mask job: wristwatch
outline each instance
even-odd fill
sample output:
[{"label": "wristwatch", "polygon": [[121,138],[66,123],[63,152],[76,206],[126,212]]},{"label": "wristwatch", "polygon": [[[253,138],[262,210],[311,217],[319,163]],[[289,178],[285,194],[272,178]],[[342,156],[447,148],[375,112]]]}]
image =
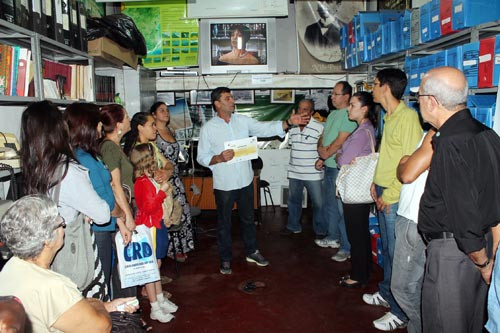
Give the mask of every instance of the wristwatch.
[{"label": "wristwatch", "polygon": [[293,123],[292,125],[289,121],[289,119],[286,119],[286,122],[287,126],[291,128],[292,126],[293,128]]}]

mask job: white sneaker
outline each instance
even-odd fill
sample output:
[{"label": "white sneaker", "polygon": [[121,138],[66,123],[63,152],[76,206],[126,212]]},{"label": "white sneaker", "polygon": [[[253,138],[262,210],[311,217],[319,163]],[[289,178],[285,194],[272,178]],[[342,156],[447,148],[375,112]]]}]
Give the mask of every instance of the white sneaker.
[{"label": "white sneaker", "polygon": [[160,308],[165,312],[170,313],[174,313],[178,310],[178,306],[168,299],[164,299],[163,302],[159,303]]},{"label": "white sneaker", "polygon": [[167,323],[173,319],[174,317],[172,314],[163,312],[163,311],[160,307],[160,309],[154,311],[152,310],[150,314],[150,318],[153,320],[156,320],[162,323]]},{"label": "white sneaker", "polygon": [[391,331],[402,328],[406,327],[407,323],[402,321],[395,315],[388,311],[385,315],[378,319],[374,321],[373,322],[374,327],[380,330],[385,331]]},{"label": "white sneaker", "polygon": [[339,248],[340,246],[340,244],[338,240],[332,240],[325,238],[321,239],[317,239],[315,240],[315,244],[319,246],[324,248],[328,247],[335,248]]},{"label": "white sneaker", "polygon": [[343,262],[350,258],[350,254],[344,251],[341,250],[336,253],[336,254],[331,257],[332,260],[339,262]]},{"label": "white sneaker", "polygon": [[390,307],[389,303],[381,296],[379,292],[375,292],[374,294],[363,294],[362,298],[364,302],[370,305],[382,306],[388,308]]}]

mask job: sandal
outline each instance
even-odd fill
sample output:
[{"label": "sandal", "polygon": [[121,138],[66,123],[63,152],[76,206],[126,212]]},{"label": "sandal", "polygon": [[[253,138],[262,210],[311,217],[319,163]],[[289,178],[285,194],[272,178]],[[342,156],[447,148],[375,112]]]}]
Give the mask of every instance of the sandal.
[{"label": "sandal", "polygon": [[[344,287],[351,288],[357,288],[363,286],[363,285],[361,282],[353,280],[349,278],[348,279],[344,279],[339,281],[339,284]],[[348,282],[348,280],[355,281],[353,282]]]}]

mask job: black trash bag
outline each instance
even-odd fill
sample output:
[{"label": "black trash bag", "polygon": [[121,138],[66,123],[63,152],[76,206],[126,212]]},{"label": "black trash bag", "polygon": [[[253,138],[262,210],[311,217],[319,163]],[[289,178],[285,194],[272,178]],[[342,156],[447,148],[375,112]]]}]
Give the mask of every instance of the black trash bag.
[{"label": "black trash bag", "polygon": [[116,14],[112,15],[109,15],[102,18],[92,18],[88,20],[88,26],[87,35],[88,41],[102,37],[107,37],[114,41],[123,47],[134,50],[137,55],[145,56],[147,53],[146,43],[144,37],[135,24],[133,20],[129,16],[122,14]]},{"label": "black trash bag", "polygon": [[109,36],[110,32],[107,26],[102,22],[100,18],[89,18],[91,17],[87,18],[87,40],[94,40],[103,37]]}]

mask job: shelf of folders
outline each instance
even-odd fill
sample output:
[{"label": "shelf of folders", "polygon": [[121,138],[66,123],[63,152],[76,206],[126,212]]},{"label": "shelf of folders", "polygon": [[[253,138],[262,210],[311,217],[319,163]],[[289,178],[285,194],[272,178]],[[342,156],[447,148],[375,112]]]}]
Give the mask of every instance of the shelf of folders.
[{"label": "shelf of folders", "polygon": [[71,100],[81,100],[94,101],[94,59],[86,53],[54,40],[38,33],[0,19],[0,71],[0,104],[23,104],[48,98],[58,103],[64,104]]}]

